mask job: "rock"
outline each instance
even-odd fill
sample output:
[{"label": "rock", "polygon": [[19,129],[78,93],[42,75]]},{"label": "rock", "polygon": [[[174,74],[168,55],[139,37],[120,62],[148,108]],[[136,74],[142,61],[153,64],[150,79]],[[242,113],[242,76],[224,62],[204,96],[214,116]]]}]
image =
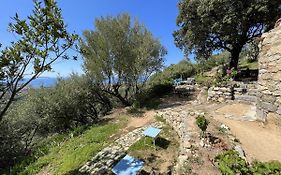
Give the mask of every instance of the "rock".
[{"label": "rock", "polygon": [[236,145],[234,148],[239,154],[240,157],[246,160],[245,153],[241,146],[240,145]]},{"label": "rock", "polygon": [[221,97],[219,97],[218,100],[218,102],[223,103],[221,102],[225,102],[225,98]]},{"label": "rock", "polygon": [[199,145],[202,147],[206,146],[205,145],[204,141],[202,140],[201,139]]},{"label": "rock", "polygon": [[104,166],[102,167],[93,174],[97,175],[103,175],[107,173],[108,167]]},{"label": "rock", "polygon": [[187,149],[189,149],[193,146],[192,145],[189,141],[185,141],[183,144],[183,147]]},{"label": "rock", "polygon": [[230,133],[230,128],[224,124],[222,124],[221,123],[220,128],[226,132],[226,133]]},{"label": "rock", "polygon": [[114,162],[114,160],[110,159],[112,160],[108,160],[106,163],[106,165],[110,167]]},{"label": "rock", "polygon": [[261,108],[262,108],[268,111],[273,112],[277,111],[277,107],[271,103],[266,102],[263,102],[259,103]]}]

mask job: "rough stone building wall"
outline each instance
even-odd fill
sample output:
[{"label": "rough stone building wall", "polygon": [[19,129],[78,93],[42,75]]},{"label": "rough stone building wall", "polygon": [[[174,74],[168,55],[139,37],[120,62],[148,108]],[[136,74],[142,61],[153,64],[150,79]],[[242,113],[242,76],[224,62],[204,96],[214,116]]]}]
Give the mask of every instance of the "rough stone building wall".
[{"label": "rough stone building wall", "polygon": [[257,115],[258,119],[264,121],[269,113],[273,113],[279,115],[281,120],[281,28],[276,26],[276,28],[267,33],[263,34],[262,37],[261,50],[259,56],[259,72],[258,83],[257,106]]}]

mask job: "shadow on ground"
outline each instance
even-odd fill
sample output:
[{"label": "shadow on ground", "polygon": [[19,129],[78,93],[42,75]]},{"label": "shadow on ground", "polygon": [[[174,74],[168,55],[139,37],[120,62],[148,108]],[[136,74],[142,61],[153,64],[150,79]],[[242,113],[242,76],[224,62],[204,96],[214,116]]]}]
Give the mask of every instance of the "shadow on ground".
[{"label": "shadow on ground", "polygon": [[167,149],[169,146],[171,142],[171,141],[168,140],[164,138],[160,137],[158,137],[155,141],[155,145],[163,149]]}]

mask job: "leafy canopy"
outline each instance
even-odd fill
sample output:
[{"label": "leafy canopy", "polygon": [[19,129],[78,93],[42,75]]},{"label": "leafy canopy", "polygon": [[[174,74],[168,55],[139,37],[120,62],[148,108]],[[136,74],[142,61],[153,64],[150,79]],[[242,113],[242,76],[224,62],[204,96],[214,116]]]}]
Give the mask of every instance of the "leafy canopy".
[{"label": "leafy canopy", "polygon": [[[11,45],[3,49],[0,54],[0,101],[2,102],[0,105],[0,121],[2,120],[3,116],[10,106],[17,94],[33,80],[46,71],[50,71],[54,62],[60,58],[69,59],[69,58],[66,54],[67,50],[72,47],[77,39],[77,35],[68,33],[66,30],[66,26],[61,15],[61,9],[57,8],[57,3],[53,0],[46,0],[42,1],[34,0],[34,9],[32,15],[28,16],[28,20],[21,20],[17,13],[13,19],[14,23],[9,23],[9,31],[13,33],[17,36],[18,40],[11,43]],[[23,78],[27,80],[23,82]]]},{"label": "leafy canopy", "polygon": [[244,45],[258,37],[264,32],[272,28],[275,22],[281,16],[281,1],[277,0],[198,0],[181,0],[179,4],[179,14],[177,18],[177,25],[181,28],[174,32],[174,36],[176,44],[179,48],[183,49],[186,54],[195,53],[198,59],[203,58],[208,58],[214,51],[223,50],[229,51],[231,54],[230,66],[237,68],[239,55]]},{"label": "leafy canopy", "polygon": [[[103,86],[103,89],[111,94],[116,96],[126,105],[128,105],[130,98],[129,92],[130,93],[134,96],[150,76],[150,75],[159,70],[162,66],[166,51],[157,38],[156,40],[147,29],[136,20],[132,22],[130,16],[127,14],[122,14],[115,17],[101,17],[100,19],[96,19],[95,24],[95,30],[93,31],[87,30],[83,32],[84,37],[80,42],[81,49],[84,57],[84,67],[86,72],[93,77],[96,82]],[[119,91],[123,89],[123,94]]]}]

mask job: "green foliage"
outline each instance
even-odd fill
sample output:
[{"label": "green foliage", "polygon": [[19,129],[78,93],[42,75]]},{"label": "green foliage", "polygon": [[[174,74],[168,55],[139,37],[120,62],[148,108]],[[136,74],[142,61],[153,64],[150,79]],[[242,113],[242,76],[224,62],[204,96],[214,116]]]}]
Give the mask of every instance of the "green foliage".
[{"label": "green foliage", "polygon": [[161,102],[161,100],[159,98],[171,92],[173,88],[174,87],[170,84],[158,84],[160,85],[156,85],[144,88],[142,90],[139,94],[137,94],[135,102],[133,103],[133,107],[140,108],[155,109]]},{"label": "green foliage", "polygon": [[154,117],[156,121],[161,122],[166,124],[166,121],[162,116],[156,115]]},{"label": "green foliage", "polygon": [[7,114],[7,118],[4,119],[0,125],[1,130],[5,130],[5,134],[0,134],[1,137],[0,142],[0,151],[1,155],[0,160],[0,169],[11,165],[30,153],[36,143],[44,137],[50,134],[68,131],[74,128],[73,136],[78,135],[83,132],[83,128],[90,124],[97,123],[112,107],[111,101],[107,95],[101,91],[98,87],[93,84],[92,80],[87,77],[81,77],[77,75],[71,75],[71,77],[65,80],[61,78],[55,86],[50,88],[30,89],[23,99],[16,102],[11,110]]},{"label": "green foliage", "polygon": [[[67,79],[60,79],[55,87],[30,90],[29,91],[26,98],[18,103],[17,104],[9,115],[17,122],[21,124],[25,123],[25,126],[29,126],[32,124],[38,127],[37,132],[46,133],[61,131],[64,131],[83,124],[83,125],[92,123],[98,121],[101,116],[111,110],[111,104],[109,98],[96,86],[86,77],[80,77],[77,75],[71,75],[71,77]],[[26,123],[31,121],[31,124]]]},{"label": "green foliage", "polygon": [[177,64],[173,64],[164,69],[163,71],[155,73],[156,74],[152,75],[148,82],[148,86],[158,86],[162,85],[165,86],[169,86],[173,85],[173,80],[177,78],[181,78],[185,79],[194,75],[195,74],[195,70],[194,66],[191,62],[186,60],[182,60]]},{"label": "green foliage", "polygon": [[134,100],[136,95],[140,90],[145,82],[152,74],[161,69],[166,52],[165,48],[161,45],[160,41],[152,36],[152,33],[147,30],[145,26],[141,24],[136,20],[133,22],[128,14],[123,14],[116,17],[101,17],[100,19],[96,19],[95,24],[96,30],[92,31],[87,30],[83,32],[84,37],[80,42],[81,50],[84,57],[84,66],[86,73],[90,75],[94,80],[100,84],[105,91],[117,97],[126,106],[130,105]]},{"label": "green foliage", "polygon": [[203,86],[207,87],[211,87],[214,83],[214,81],[213,77],[209,77],[199,74],[198,73],[195,77],[195,82],[200,85]]},{"label": "green foliage", "polygon": [[236,0],[234,4],[232,0],[181,0],[179,4],[179,14],[177,18],[177,24],[180,28],[174,34],[176,44],[188,54],[195,53],[198,59],[207,58],[215,51],[224,50],[231,52],[231,58],[230,67],[237,68],[238,60],[243,47],[247,43],[260,36],[264,32],[272,28],[275,22],[281,15],[281,8],[280,10],[281,1],[263,0],[253,0],[249,1],[241,0]]},{"label": "green foliage", "polygon": [[197,60],[198,63],[195,66],[197,74],[199,74],[208,71],[212,70],[212,68],[219,66],[225,65],[225,64],[229,62],[229,56],[230,58],[229,52],[223,51],[225,52],[218,53],[220,54],[210,56],[208,59]]},{"label": "green foliage", "polygon": [[17,158],[15,159],[20,159],[25,156],[24,147],[24,146],[21,141],[21,134],[15,130],[14,131],[14,127],[11,127],[9,122],[6,120],[2,120],[0,123],[0,130],[1,128],[0,137],[0,173],[1,175],[1,171],[6,168],[10,165],[14,164],[16,160],[13,159]]},{"label": "green foliage", "polygon": [[258,62],[257,60],[249,59],[241,59],[239,63],[239,68],[242,70],[247,70],[245,69],[253,70],[257,70],[258,68]]},{"label": "green foliage", "polygon": [[206,116],[199,116],[197,117],[196,118],[196,123],[197,125],[201,130],[204,136],[206,129],[207,131],[207,129],[209,122],[205,117]]},{"label": "green foliage", "polygon": [[195,71],[194,67],[191,62],[186,60],[183,60],[181,61],[177,64],[172,65],[168,67],[165,71],[167,71],[168,75],[172,78],[174,79],[177,78],[181,78],[185,79],[191,77],[193,74],[194,76]]},{"label": "green foliage", "polygon": [[48,165],[52,168],[52,173],[57,174],[65,174],[69,172],[77,169],[84,163],[88,160],[103,148],[113,141],[109,137],[115,133],[120,129],[125,126],[126,122],[125,117],[120,117],[122,118],[118,122],[105,124],[106,125],[93,126],[83,132],[79,135],[75,136],[73,132],[69,132],[68,134],[62,134],[56,135],[46,139],[39,143],[37,148],[32,155],[26,158],[12,169],[11,174],[28,175],[35,174],[39,171],[44,167]]},{"label": "green foliage", "polygon": [[218,164],[219,169],[223,175],[228,175],[245,174],[249,174],[249,170],[247,162],[244,159],[240,158],[238,152],[237,152],[233,150],[229,150],[217,156],[216,156],[215,160]]},{"label": "green foliage", "polygon": [[142,138],[131,146],[129,149],[129,151],[142,150],[153,150],[154,148],[153,139],[149,137],[144,138],[144,137]]},{"label": "green foliage", "polygon": [[[59,59],[69,59],[65,52],[72,47],[77,39],[77,35],[68,33],[61,14],[61,10],[57,6],[57,2],[52,0],[47,0],[41,1],[35,0],[33,14],[27,17],[27,20],[21,20],[17,14],[13,19],[14,23],[9,23],[9,31],[13,33],[17,37],[17,41],[11,43],[11,46],[5,48],[1,51],[0,56],[0,100],[5,102],[0,107],[0,122],[4,115],[12,103],[18,93],[32,81],[44,72],[51,70],[53,63]],[[23,84],[21,81],[25,75],[28,74],[30,78],[24,77],[28,79]]]},{"label": "green foliage", "polygon": [[265,163],[256,161],[252,163],[251,170],[252,174],[257,175],[264,175],[281,174],[281,163],[276,161],[266,162]]},{"label": "green foliage", "polygon": [[238,174],[253,175],[271,175],[276,174],[276,175],[281,173],[281,163],[279,162],[274,161],[270,162],[261,162],[255,161],[250,165],[243,159],[239,156],[238,152],[237,152],[233,150],[229,150],[217,156],[216,155],[215,161],[217,162],[219,169],[223,175],[234,175]]}]

